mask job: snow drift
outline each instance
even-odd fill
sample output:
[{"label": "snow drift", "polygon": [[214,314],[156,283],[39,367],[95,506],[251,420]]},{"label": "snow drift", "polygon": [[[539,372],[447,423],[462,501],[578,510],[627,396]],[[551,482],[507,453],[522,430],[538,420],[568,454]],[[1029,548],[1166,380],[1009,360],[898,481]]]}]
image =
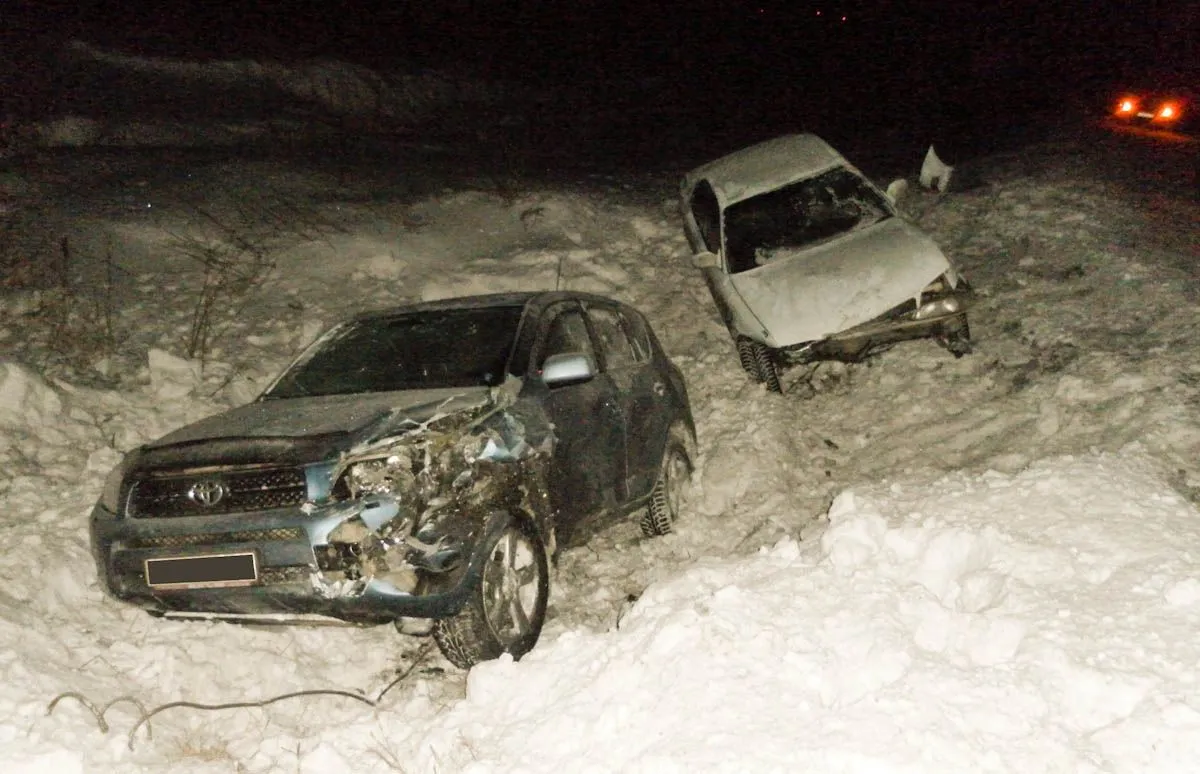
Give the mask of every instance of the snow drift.
[{"label": "snow drift", "polygon": [[[509,82],[487,81],[445,71],[383,72],[348,62],[321,60],[292,63],[250,60],[201,61],[128,55],[77,41],[67,45],[55,69],[58,73],[53,103],[60,115],[43,117],[26,126],[10,127],[9,132],[25,143],[48,147],[125,146],[189,147],[239,144],[267,139],[298,138],[348,131],[360,134],[411,132],[421,127],[455,122],[454,132],[490,131],[493,124],[516,121],[517,106],[530,95],[525,89]],[[481,120],[476,130],[454,117],[469,109]]]}]

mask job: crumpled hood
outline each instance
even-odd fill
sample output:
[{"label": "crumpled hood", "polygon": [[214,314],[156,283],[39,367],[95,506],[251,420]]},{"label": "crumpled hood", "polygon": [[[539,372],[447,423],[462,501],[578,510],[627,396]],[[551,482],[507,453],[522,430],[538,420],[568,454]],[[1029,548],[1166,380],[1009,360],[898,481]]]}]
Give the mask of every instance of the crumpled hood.
[{"label": "crumpled hood", "polygon": [[147,445],[144,450],[149,457],[165,461],[200,463],[207,457],[232,462],[225,457],[237,446],[276,451],[275,456],[292,457],[298,453],[312,463],[364,441],[394,433],[413,423],[424,422],[439,413],[451,414],[484,405],[490,399],[487,387],[472,387],[394,392],[361,395],[317,396],[256,402],[204,419],[179,429]]},{"label": "crumpled hood", "polygon": [[767,344],[783,347],[822,339],[873,319],[899,304],[918,295],[924,287],[952,267],[938,246],[920,230],[900,218],[893,217],[823,245],[781,256],[766,265],[731,276],[730,282],[768,333]]}]

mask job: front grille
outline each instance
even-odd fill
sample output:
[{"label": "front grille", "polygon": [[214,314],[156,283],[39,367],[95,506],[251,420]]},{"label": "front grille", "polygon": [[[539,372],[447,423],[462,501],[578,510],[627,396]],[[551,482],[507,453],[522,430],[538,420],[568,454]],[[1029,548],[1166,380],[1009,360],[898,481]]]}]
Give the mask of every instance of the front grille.
[{"label": "front grille", "polygon": [[307,487],[303,468],[266,468],[258,467],[216,471],[190,471],[149,475],[134,482],[128,495],[126,515],[133,518],[161,518],[216,515],[237,512],[252,512],[299,505],[307,500]]},{"label": "front grille", "polygon": [[180,548],[192,546],[206,546],[236,543],[248,543],[281,542],[306,539],[306,532],[300,528],[276,528],[268,529],[235,531],[215,533],[173,535],[151,536],[130,539],[127,546],[132,549],[161,548]]}]

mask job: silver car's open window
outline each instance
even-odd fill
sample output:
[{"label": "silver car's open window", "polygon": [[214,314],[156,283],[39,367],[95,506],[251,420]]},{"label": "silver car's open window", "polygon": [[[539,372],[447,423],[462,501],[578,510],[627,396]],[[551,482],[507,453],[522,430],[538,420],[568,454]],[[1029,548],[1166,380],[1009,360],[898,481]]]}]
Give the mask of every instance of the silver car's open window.
[{"label": "silver car's open window", "polygon": [[720,208],[716,195],[707,180],[702,180],[696,187],[692,194],[689,205],[692,216],[695,222],[702,244],[692,244],[693,250],[698,251],[703,250],[714,253],[720,253]]},{"label": "silver car's open window", "polygon": [[503,380],[524,307],[519,305],[428,311],[359,320],[344,325],[293,365],[263,397],[267,399],[395,391],[400,390],[466,387],[498,384]]},{"label": "silver car's open window", "polygon": [[845,167],[837,167],[821,174],[732,205],[725,210],[725,244],[727,264],[731,274],[751,270],[773,260],[790,256],[845,233],[871,225],[892,216],[892,209],[884,196],[854,171]]}]

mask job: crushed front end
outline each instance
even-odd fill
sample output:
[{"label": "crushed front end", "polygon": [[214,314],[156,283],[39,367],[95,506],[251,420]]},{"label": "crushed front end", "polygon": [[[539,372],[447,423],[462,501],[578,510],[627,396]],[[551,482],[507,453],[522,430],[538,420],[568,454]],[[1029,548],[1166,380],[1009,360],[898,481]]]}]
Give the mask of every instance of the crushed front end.
[{"label": "crushed front end", "polygon": [[971,351],[968,311],[975,299],[974,292],[965,279],[956,275],[943,275],[924,288],[920,294],[897,305],[875,318],[815,342],[809,342],[779,349],[780,355],[785,362],[797,364],[823,360],[858,362],[901,341],[932,337],[955,355],[960,356]]},{"label": "crushed front end", "polygon": [[284,441],[249,441],[235,454],[228,453],[237,440],[222,439],[210,448],[227,453],[203,456],[201,448],[171,464],[153,463],[155,455],[135,453],[115,472],[91,518],[92,545],[100,579],[111,595],[156,613],[284,622],[314,616],[355,623],[377,623],[404,618],[439,618],[457,613],[478,578],[485,536],[504,530],[515,512],[529,515],[547,535],[552,533],[545,479],[553,438],[538,417],[521,417],[509,408],[488,405],[467,414],[441,416],[306,462],[296,450],[270,454],[271,463],[255,459],[254,450],[267,451]]}]

